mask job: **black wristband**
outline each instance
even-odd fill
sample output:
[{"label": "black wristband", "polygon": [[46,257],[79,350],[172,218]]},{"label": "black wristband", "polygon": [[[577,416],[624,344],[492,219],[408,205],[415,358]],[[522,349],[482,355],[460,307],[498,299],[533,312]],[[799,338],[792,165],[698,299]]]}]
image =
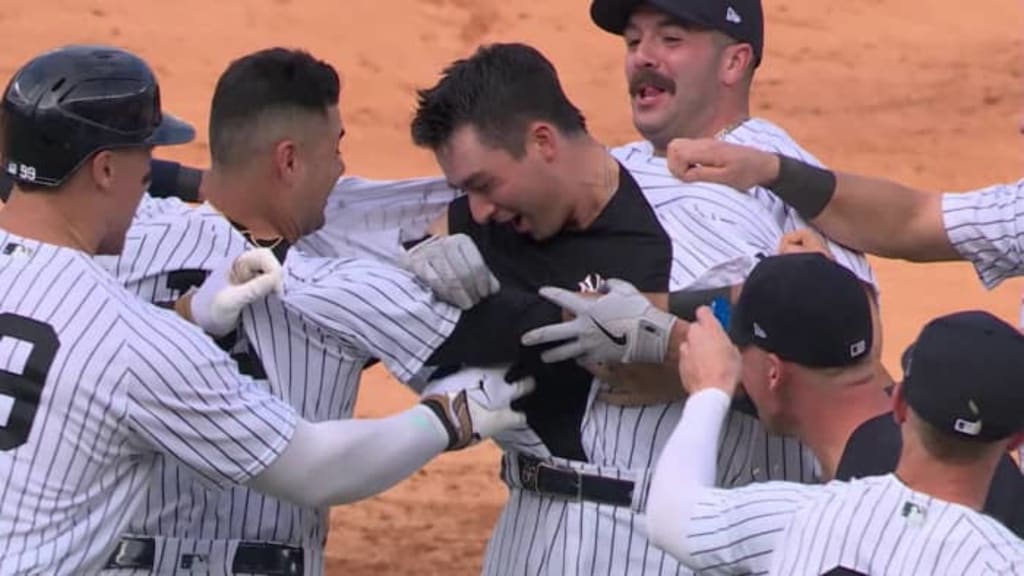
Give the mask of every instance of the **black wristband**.
[{"label": "black wristband", "polygon": [[669,293],[668,312],[684,320],[691,322],[695,320],[696,310],[700,307],[706,305],[710,306],[716,299],[723,298],[727,301],[731,298],[732,287],[723,287],[703,290],[678,291]]},{"label": "black wristband", "polygon": [[834,195],[836,187],[836,175],[828,170],[814,166],[782,154],[777,154],[780,161],[778,177],[765,187],[769,189],[806,219],[811,220],[821,214]]},{"label": "black wristband", "polygon": [[203,174],[202,170],[186,166],[182,166],[178,174],[177,183],[178,197],[184,201],[189,202],[202,202],[199,192]]},{"label": "black wristband", "polygon": [[151,196],[160,198],[175,197],[187,202],[199,202],[199,187],[202,177],[202,171],[190,167],[184,166],[177,162],[154,159],[151,163],[151,179],[149,190]]}]

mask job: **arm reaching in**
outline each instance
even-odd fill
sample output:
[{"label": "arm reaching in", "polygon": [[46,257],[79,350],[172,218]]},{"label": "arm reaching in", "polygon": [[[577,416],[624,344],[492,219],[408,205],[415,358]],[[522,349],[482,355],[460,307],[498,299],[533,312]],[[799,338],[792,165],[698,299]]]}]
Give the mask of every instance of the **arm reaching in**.
[{"label": "arm reaching in", "polygon": [[318,507],[350,503],[384,491],[413,473],[443,451],[460,449],[525,422],[525,415],[510,409],[511,402],[533,391],[532,379],[509,383],[504,380],[505,369],[467,369],[436,382],[420,404],[395,416],[378,419],[358,419],[312,423],[299,420],[291,441],[279,457],[249,483],[250,487],[305,506]]},{"label": "arm reaching in", "polygon": [[698,308],[696,321],[690,325],[686,341],[679,346],[679,375],[690,395],[679,423],[662,451],[652,479],[646,517],[648,536],[654,544],[664,549],[688,566],[693,566],[691,546],[687,537],[696,505],[706,497],[705,492],[714,486],[719,434],[740,377],[740,356],[710,309]]},{"label": "arm reaching in", "polygon": [[175,309],[183,318],[196,324],[209,334],[220,337],[229,333],[237,326],[242,309],[250,304],[267,296],[272,292],[280,293],[283,285],[283,272],[280,264],[270,249],[260,248],[247,251],[234,259],[226,259],[217,266],[198,289],[188,292],[176,302]]},{"label": "arm reaching in", "polygon": [[742,191],[757,186],[768,188],[833,240],[858,250],[886,257],[920,261],[960,260],[961,256],[952,246],[945,227],[941,195],[918,190],[887,180],[824,170],[787,157],[747,147],[714,140],[676,139],[668,147],[669,167],[678,178],[686,182],[706,181],[724,184]]}]

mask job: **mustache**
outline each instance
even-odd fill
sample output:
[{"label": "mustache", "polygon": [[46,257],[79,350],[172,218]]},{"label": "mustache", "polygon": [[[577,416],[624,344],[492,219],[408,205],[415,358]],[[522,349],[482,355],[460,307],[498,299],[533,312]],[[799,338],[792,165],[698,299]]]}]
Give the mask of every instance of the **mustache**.
[{"label": "mustache", "polygon": [[629,80],[629,92],[631,96],[636,96],[639,92],[642,86],[650,86],[662,90],[671,94],[675,94],[676,90],[676,84],[674,80],[657,72],[654,69],[644,68],[636,72]]}]

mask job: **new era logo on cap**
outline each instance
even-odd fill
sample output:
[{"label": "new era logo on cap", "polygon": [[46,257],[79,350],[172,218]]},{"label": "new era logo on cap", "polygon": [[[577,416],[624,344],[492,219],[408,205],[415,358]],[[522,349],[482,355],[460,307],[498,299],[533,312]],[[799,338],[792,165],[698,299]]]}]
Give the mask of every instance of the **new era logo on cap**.
[{"label": "new era logo on cap", "polygon": [[982,422],[979,420],[974,422],[959,418],[954,423],[954,431],[971,436],[978,436],[982,429]]},{"label": "new era logo on cap", "polygon": [[850,358],[856,358],[864,354],[867,350],[867,346],[865,340],[859,340],[850,346]]},{"label": "new era logo on cap", "polygon": [[759,338],[766,339],[767,335],[763,329],[758,323],[754,322],[753,325],[753,332],[755,336]]},{"label": "new era logo on cap", "polygon": [[730,22],[737,24],[742,23],[742,19],[732,6],[728,6],[726,13],[725,19]]}]

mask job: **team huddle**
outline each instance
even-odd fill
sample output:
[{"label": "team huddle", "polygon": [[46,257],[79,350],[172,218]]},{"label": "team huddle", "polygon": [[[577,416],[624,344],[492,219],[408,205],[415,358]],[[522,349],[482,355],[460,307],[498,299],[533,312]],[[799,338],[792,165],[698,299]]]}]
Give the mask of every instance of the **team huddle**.
[{"label": "team huddle", "polygon": [[[210,168],[202,171],[152,158],[153,148],[192,142],[195,129],[161,109],[158,80],[143,58],[113,46],[71,45],[40,54],[16,71],[2,97],[0,153],[9,188],[0,217],[0,574],[323,574],[330,508],[389,490],[440,454],[491,440],[503,450],[499,477],[509,492],[482,561],[484,575],[754,574],[809,575],[1024,574],[1024,474],[1010,455],[1024,443],[1024,333],[987,312],[967,309],[931,320],[903,356],[902,378],[896,382],[882,365],[878,286],[863,252],[921,261],[969,259],[987,286],[1024,273],[1024,182],[940,196],[881,180],[828,170],[775,123],[748,115],[751,83],[764,55],[764,19],[760,0],[592,0],[589,13],[596,27],[623,38],[633,123],[643,140],[612,148],[590,136],[584,114],[566,97],[553,64],[525,43],[488,44],[445,68],[438,83],[417,93],[412,143],[434,153],[441,176],[387,182],[344,175],[340,77],[331,65],[300,49],[268,48],[232,60],[216,83],[209,115]],[[378,362],[420,397],[415,406],[381,419],[352,417],[362,371]]]}]

